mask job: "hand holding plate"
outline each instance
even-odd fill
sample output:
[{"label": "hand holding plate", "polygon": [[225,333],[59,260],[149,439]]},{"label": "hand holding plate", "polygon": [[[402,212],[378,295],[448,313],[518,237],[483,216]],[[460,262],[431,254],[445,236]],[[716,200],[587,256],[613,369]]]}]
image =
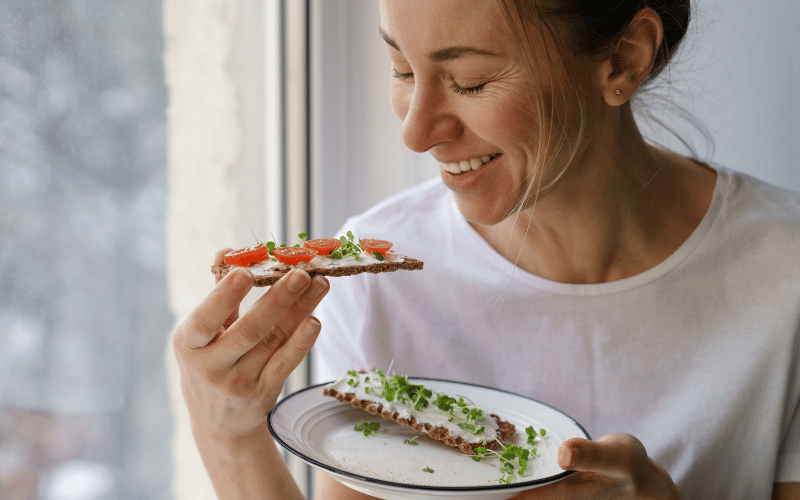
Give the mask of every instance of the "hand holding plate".
[{"label": "hand holding plate", "polygon": [[667,499],[677,500],[681,498],[676,487],[666,471],[648,457],[645,448],[639,440],[628,434],[609,434],[595,441],[578,438],[569,439],[560,445],[558,455],[559,466],[566,470],[574,470],[578,472],[559,482],[520,494],[514,500],[596,499],[601,498],[617,500]]}]

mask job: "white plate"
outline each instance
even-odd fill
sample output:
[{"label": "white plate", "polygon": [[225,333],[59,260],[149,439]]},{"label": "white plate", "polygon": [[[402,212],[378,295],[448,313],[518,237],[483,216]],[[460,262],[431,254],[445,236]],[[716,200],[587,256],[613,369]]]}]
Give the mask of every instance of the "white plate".
[{"label": "white plate", "polygon": [[[321,394],[325,383],[293,393],[278,403],[268,418],[270,432],[278,443],[310,465],[329,473],[341,483],[363,493],[387,500],[444,498],[449,499],[504,500],[522,491],[560,480],[572,473],[559,468],[556,460],[559,443],[573,437],[590,438],[587,432],[574,420],[557,409],[530,398],[482,386],[424,378],[409,378],[412,383],[419,383],[448,395],[465,396],[490,414],[494,413],[516,426],[520,445],[525,439],[524,429],[529,426],[547,431],[542,444],[538,448],[539,460],[531,459],[528,466],[529,475],[511,484],[499,484],[500,472],[498,459],[487,459],[477,462],[457,449],[420,435],[415,446],[404,444],[404,440],[420,434],[409,428],[393,423]],[[362,421],[376,421],[382,424],[378,433],[367,437],[352,428]],[[433,473],[423,471],[427,466]]]}]

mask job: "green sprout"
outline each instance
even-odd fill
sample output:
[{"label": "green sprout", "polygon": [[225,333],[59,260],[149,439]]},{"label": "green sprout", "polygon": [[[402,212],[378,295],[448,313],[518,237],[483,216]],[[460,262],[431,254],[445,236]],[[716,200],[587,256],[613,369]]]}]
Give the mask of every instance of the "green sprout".
[{"label": "green sprout", "polygon": [[500,452],[488,449],[485,447],[480,447],[475,450],[476,454],[472,456],[472,459],[478,462],[485,458],[495,456],[499,458],[501,465],[500,470],[502,474],[501,478],[498,480],[500,484],[508,484],[513,483],[520,477],[524,476],[528,467],[528,462],[531,457],[537,458],[537,438],[545,436],[545,430],[541,429],[538,433],[531,425],[525,429],[527,437],[525,445],[519,446],[512,443],[506,444],[497,441],[501,448]]},{"label": "green sprout", "polygon": [[368,436],[372,434],[377,433],[380,427],[380,423],[376,422],[371,422],[367,423],[362,421],[361,423],[355,425],[354,428],[355,431],[363,431],[364,436]]}]

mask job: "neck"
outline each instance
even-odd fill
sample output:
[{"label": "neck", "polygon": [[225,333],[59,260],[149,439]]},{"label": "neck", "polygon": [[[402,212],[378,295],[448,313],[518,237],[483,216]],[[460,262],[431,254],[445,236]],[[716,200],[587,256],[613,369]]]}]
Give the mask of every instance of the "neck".
[{"label": "neck", "polygon": [[715,172],[692,161],[647,145],[639,133],[629,107],[614,108],[603,124],[588,131],[585,147],[578,152],[559,180],[519,211],[493,226],[475,226],[476,230],[497,250],[522,269],[550,280],[568,283],[601,283],[630,277],[653,267],[668,257],[686,240],[705,214],[713,194]]}]

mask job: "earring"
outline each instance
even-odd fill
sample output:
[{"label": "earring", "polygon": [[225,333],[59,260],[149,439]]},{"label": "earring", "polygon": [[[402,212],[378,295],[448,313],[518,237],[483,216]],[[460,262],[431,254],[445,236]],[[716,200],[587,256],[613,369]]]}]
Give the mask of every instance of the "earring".
[{"label": "earring", "polygon": [[616,95],[620,95],[621,94],[621,90],[620,89],[616,89],[615,92]]}]

